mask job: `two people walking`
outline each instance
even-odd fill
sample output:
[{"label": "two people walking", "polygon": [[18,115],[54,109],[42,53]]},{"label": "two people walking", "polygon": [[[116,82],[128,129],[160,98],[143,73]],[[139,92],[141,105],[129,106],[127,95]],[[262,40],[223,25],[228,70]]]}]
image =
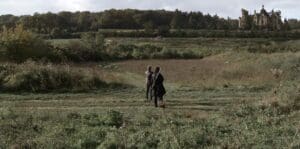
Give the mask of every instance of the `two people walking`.
[{"label": "two people walking", "polygon": [[163,75],[160,72],[161,68],[160,67],[156,67],[154,73],[152,70],[152,66],[148,66],[146,73],[145,71],[146,77],[146,98],[150,101],[154,100],[154,103],[155,107],[161,106],[159,107],[165,108],[165,104],[163,98],[163,97],[166,93],[166,91],[164,85],[163,86],[164,79]]}]

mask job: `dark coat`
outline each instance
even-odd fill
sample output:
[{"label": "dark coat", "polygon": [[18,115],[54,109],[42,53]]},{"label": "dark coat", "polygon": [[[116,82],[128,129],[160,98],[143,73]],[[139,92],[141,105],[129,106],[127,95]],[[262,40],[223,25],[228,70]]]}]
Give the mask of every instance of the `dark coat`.
[{"label": "dark coat", "polygon": [[166,91],[164,86],[163,84],[164,78],[160,73],[157,75],[154,74],[153,81],[153,87],[154,95],[158,97],[161,97],[166,94]]}]

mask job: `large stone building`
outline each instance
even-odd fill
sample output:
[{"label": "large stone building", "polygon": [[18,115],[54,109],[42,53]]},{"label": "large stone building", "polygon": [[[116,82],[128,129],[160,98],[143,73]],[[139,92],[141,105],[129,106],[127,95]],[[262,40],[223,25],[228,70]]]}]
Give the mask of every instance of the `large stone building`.
[{"label": "large stone building", "polygon": [[239,19],[239,28],[245,30],[253,29],[270,30],[282,30],[283,26],[283,24],[280,11],[276,11],[272,10],[271,12],[267,12],[264,8],[264,6],[262,6],[262,8],[258,14],[255,10],[254,13],[255,14],[249,14],[248,10],[242,9],[242,15]]}]

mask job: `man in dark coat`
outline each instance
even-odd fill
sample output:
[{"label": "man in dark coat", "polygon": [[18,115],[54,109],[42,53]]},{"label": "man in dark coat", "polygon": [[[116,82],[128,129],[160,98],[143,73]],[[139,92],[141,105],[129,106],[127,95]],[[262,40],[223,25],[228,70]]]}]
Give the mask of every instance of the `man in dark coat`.
[{"label": "man in dark coat", "polygon": [[163,97],[166,93],[166,92],[165,88],[163,84],[164,78],[162,74],[160,72],[160,67],[156,67],[155,71],[153,75],[153,83],[152,90],[153,88],[154,97],[155,107],[158,107],[158,100],[159,100],[161,104],[159,105],[164,108],[165,106],[163,101]]}]

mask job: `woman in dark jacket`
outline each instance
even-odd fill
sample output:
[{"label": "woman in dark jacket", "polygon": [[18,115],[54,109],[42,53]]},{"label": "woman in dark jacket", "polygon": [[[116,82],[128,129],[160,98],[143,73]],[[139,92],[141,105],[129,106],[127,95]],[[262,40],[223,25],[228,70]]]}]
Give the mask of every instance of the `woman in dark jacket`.
[{"label": "woman in dark jacket", "polygon": [[166,93],[166,91],[163,84],[164,78],[162,74],[160,72],[160,67],[156,67],[155,71],[153,75],[153,86],[152,88],[154,93],[154,97],[155,107],[158,107],[158,100],[159,100],[161,104],[159,105],[164,108],[165,106],[164,102],[163,101],[163,97]]},{"label": "woman in dark jacket", "polygon": [[146,99],[150,101],[152,101],[152,89],[153,77],[152,77],[153,75],[152,66],[148,66],[148,68],[146,72],[145,71],[146,77]]}]

